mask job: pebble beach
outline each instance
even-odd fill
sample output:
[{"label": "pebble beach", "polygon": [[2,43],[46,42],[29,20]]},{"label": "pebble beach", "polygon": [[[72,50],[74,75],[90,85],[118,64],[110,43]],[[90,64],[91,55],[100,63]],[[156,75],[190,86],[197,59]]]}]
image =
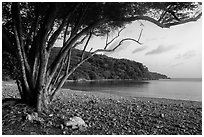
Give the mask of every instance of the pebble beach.
[{"label": "pebble beach", "polygon": [[[51,134],[96,135],[202,135],[202,102],[195,101],[177,100],[158,98],[134,97],[125,97],[106,93],[92,92],[77,91],[66,89],[62,89],[60,93],[56,97],[53,104],[52,109],[52,118],[48,119],[53,123],[46,126],[41,124],[38,128],[32,128],[32,133],[39,134]],[[28,123],[27,127],[24,121],[24,129],[22,132],[20,129],[23,125],[18,125],[19,129],[14,129],[12,130],[11,122],[8,116],[10,113],[7,108],[3,108],[2,119],[2,130],[3,134],[31,134],[31,131],[25,128],[34,127],[35,125]],[[77,130],[73,130],[68,128],[64,128],[60,127],[60,117],[63,117],[67,118],[74,116],[78,116],[82,118],[88,126],[84,131]],[[15,82],[2,82],[2,98],[7,98],[12,97],[19,98],[19,96]],[[16,112],[11,113],[17,115],[15,116],[20,118],[22,116],[21,112],[22,108],[15,108]]]}]

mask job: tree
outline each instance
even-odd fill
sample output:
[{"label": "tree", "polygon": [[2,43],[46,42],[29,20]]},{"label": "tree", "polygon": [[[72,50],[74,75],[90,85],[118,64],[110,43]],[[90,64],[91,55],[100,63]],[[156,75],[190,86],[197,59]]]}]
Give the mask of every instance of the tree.
[{"label": "tree", "polygon": [[[138,20],[143,20],[151,22],[160,27],[165,28],[198,20],[202,15],[201,11],[195,12],[202,3],[180,3],[176,2],[162,3],[149,3],[145,2],[133,3],[120,2],[110,3],[103,2],[91,3],[82,2],[78,3],[25,3],[7,3],[3,2],[2,7],[3,22],[2,25],[3,29],[2,33],[3,45],[3,49],[12,49],[13,53],[17,58],[21,68],[20,69],[22,75],[17,80],[18,85],[22,100],[27,104],[36,108],[40,112],[49,112],[49,107],[52,102],[54,96],[60,89],[66,80],[79,66],[98,52],[112,52],[128,40],[141,44],[139,41],[142,34],[142,30],[138,39],[125,38],[120,41],[112,48],[110,48],[111,43],[117,39],[127,23]],[[103,49],[98,49],[93,52],[91,48],[87,57],[84,53],[87,49],[87,46],[90,40],[94,36],[106,36],[106,43]],[[74,67],[70,68],[70,64],[72,49],[76,48],[79,44],[84,45],[81,56],[77,63]],[[50,66],[48,63],[51,51],[59,37],[62,39],[62,47],[58,54]],[[114,30],[119,30],[118,35],[111,40],[109,40],[109,33]]]}]

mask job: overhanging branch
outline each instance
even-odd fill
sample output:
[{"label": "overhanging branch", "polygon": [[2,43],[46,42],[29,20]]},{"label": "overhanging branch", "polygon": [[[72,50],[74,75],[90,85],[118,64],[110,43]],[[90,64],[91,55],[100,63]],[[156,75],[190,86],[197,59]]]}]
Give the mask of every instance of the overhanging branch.
[{"label": "overhanging branch", "polygon": [[162,28],[170,28],[172,26],[183,24],[190,22],[193,22],[199,20],[202,15],[202,13],[200,13],[200,14],[194,17],[192,17],[188,19],[182,20],[176,22],[170,23],[172,22],[168,23],[164,23],[166,24],[161,23],[157,20],[151,17],[147,16],[141,16],[129,17],[121,19],[116,19],[116,21],[121,21],[119,20],[123,21],[132,22],[130,21],[143,20],[148,21],[155,24],[156,25]]},{"label": "overhanging branch", "polygon": [[166,26],[170,26],[168,27],[173,26],[183,24],[191,22],[194,22],[201,18],[202,14],[201,12],[200,14],[195,17],[190,18],[185,20],[182,20],[178,22],[169,23],[163,24]]}]

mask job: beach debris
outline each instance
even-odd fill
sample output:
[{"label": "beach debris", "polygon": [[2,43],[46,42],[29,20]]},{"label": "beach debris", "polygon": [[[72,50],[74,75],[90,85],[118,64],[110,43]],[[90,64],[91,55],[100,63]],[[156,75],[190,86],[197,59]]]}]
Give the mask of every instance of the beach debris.
[{"label": "beach debris", "polygon": [[69,121],[65,121],[64,124],[65,126],[70,127],[73,129],[77,129],[82,130],[86,129],[86,127],[88,127],[84,120],[80,117],[75,116],[71,118],[70,119]]}]

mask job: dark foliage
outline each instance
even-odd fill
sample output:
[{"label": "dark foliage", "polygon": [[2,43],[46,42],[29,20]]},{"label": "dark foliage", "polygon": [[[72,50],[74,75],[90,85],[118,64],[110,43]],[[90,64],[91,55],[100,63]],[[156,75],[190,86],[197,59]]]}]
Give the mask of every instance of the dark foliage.
[{"label": "dark foliage", "polygon": [[[126,59],[117,59],[109,57],[105,55],[95,55],[79,67],[69,78],[69,80],[77,80],[81,79],[88,80],[112,79],[134,79],[138,80],[145,79],[151,80],[158,79],[165,79],[169,78],[165,75],[149,71],[148,68],[141,63]],[[82,53],[83,52],[75,48],[72,53],[72,59],[70,69],[79,61]],[[50,63],[51,63],[59,51],[60,49],[59,47],[55,47],[52,51],[50,59]],[[85,53],[85,57],[89,55],[89,53]]]}]

